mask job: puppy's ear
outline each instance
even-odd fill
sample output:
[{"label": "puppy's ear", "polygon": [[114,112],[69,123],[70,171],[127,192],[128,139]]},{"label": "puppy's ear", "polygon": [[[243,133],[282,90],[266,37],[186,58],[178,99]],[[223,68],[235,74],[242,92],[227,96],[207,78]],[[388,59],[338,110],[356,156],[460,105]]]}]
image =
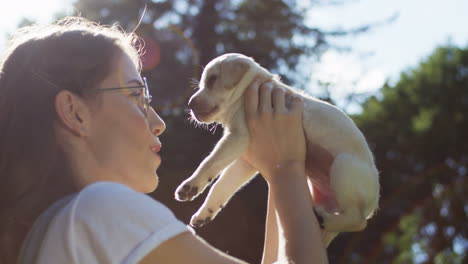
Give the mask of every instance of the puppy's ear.
[{"label": "puppy's ear", "polygon": [[249,63],[241,59],[236,59],[234,60],[228,61],[222,64],[221,71],[221,73],[224,85],[224,88],[229,90],[236,86],[242,79],[245,74],[250,68],[250,67]]}]

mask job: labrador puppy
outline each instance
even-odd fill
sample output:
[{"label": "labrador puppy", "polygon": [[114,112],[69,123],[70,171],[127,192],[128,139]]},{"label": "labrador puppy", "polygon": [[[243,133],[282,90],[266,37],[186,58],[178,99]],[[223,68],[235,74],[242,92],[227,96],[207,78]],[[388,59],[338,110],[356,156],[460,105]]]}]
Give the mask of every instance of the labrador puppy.
[{"label": "labrador puppy", "polygon": [[[192,176],[180,184],[175,193],[175,198],[180,201],[191,201],[197,196],[220,174],[220,178],[213,185],[204,203],[191,219],[191,225],[200,226],[212,220],[240,188],[251,180],[258,172],[241,158],[249,144],[249,133],[245,119],[243,93],[256,76],[265,81],[273,81],[275,85],[284,88],[287,94],[301,95],[304,99],[303,125],[307,143],[306,171],[314,205],[314,209],[322,224],[322,239],[327,247],[339,232],[361,230],[365,228],[368,220],[377,208],[380,194],[379,176],[375,165],[373,156],[363,135],[353,122],[343,111],[328,103],[300,92],[282,83],[278,77],[262,67],[251,58],[241,54],[229,53],[216,58],[207,64],[202,74],[198,90],[189,101],[192,116],[199,122],[208,124],[213,123],[223,124],[224,130],[223,136],[209,155],[201,163]],[[331,163],[324,165],[325,156],[330,156]]]}]

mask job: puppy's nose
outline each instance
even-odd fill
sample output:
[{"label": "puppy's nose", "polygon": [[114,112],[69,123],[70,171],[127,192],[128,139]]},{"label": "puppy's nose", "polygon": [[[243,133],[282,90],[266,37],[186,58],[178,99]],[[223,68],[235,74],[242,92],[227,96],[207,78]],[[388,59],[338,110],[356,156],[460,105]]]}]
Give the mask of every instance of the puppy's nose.
[{"label": "puppy's nose", "polygon": [[191,110],[196,113],[205,111],[205,106],[200,100],[195,97],[192,97],[189,101],[188,105]]},{"label": "puppy's nose", "polygon": [[188,103],[189,108],[193,110],[195,110],[197,107],[198,104],[199,106],[198,101],[195,97],[191,97]]},{"label": "puppy's nose", "polygon": [[202,100],[197,99],[199,98],[193,97],[189,100],[189,101],[188,105],[191,110],[196,113],[203,113],[208,112],[212,110],[212,106],[211,106]]}]

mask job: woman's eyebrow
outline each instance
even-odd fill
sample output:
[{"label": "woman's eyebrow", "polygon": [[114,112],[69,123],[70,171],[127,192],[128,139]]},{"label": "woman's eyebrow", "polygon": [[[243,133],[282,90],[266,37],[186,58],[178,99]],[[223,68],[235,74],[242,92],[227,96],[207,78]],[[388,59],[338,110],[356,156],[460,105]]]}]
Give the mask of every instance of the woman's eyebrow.
[{"label": "woman's eyebrow", "polygon": [[137,79],[132,79],[128,81],[127,84],[135,83],[139,86],[144,86],[143,82],[141,80]]}]

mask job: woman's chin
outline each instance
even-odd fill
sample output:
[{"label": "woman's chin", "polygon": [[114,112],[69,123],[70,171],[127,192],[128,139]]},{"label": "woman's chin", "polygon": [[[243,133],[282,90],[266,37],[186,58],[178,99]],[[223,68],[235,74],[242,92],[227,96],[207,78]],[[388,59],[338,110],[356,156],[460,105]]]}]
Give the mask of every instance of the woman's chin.
[{"label": "woman's chin", "polygon": [[155,191],[158,186],[159,182],[159,179],[157,174],[154,174],[150,180],[146,181],[144,185],[143,184],[141,193],[150,193],[154,191]]},{"label": "woman's chin", "polygon": [[148,192],[145,193],[150,193],[156,190],[159,184],[159,179],[157,175],[156,175],[152,184],[150,190],[148,190]]}]

